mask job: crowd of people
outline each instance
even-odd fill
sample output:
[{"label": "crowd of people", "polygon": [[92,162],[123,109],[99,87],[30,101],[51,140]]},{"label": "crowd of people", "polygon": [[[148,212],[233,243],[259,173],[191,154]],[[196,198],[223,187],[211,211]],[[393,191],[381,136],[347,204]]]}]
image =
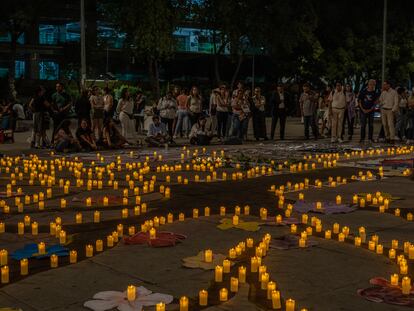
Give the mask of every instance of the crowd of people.
[{"label": "crowd of people", "polygon": [[[277,84],[267,98],[263,95],[260,87],[246,88],[241,81],[232,91],[227,85],[223,84],[212,90],[208,98],[203,98],[198,87],[194,86],[189,90],[175,86],[152,105],[147,106],[147,100],[141,90],[132,95],[127,87],[121,90],[119,98],[115,98],[111,89],[107,87],[102,89],[97,86],[82,91],[79,98],[75,101],[66,92],[63,83],[58,82],[54,93],[46,97],[46,90],[40,85],[35,91],[28,104],[33,120],[33,128],[30,145],[34,148],[53,148],[59,152],[96,150],[106,148],[120,148],[130,145],[143,144],[138,135],[146,133],[145,142],[150,146],[157,147],[175,145],[175,140],[179,137],[195,145],[208,145],[214,138],[218,143],[231,144],[239,144],[248,139],[248,128],[251,123],[253,135],[256,140],[274,140],[276,128],[279,122],[279,139],[284,141],[287,116],[298,105],[303,122],[305,139],[310,139],[310,131],[314,139],[330,137],[332,143],[339,143],[352,140],[356,127],[360,126],[360,142],[364,143],[367,137],[370,142],[381,141],[393,143],[396,139],[410,144],[414,142],[414,94],[409,95],[404,87],[395,88],[386,80],[379,91],[375,80],[369,80],[366,86],[358,92],[354,92],[351,85],[337,82],[333,88],[328,87],[321,92],[314,90],[306,82],[303,86],[303,91],[297,99],[286,91],[284,84]],[[25,118],[23,106],[15,102],[2,103],[0,113],[2,117],[0,128],[15,127],[15,120]],[[379,112],[382,124],[378,137],[374,138],[374,118]],[[267,128],[266,117],[269,113],[271,117],[270,132]],[[146,117],[152,118],[147,131],[144,126]],[[52,121],[53,126],[50,141],[47,134]],[[73,124],[73,115],[77,120],[77,124]]]}]

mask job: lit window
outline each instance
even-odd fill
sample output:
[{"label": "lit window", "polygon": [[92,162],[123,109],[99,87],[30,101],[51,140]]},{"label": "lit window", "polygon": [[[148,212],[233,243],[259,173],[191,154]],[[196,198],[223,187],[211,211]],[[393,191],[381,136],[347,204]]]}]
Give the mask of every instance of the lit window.
[{"label": "lit window", "polygon": [[25,61],[24,61],[19,60],[15,61],[15,78],[20,78],[25,76]]},{"label": "lit window", "polygon": [[59,76],[59,65],[57,62],[49,61],[42,61],[40,62],[39,63],[39,78],[42,80],[58,80]]},{"label": "lit window", "polygon": [[[0,31],[0,43],[10,43],[11,41],[11,36],[10,32],[1,33]],[[17,42],[19,44],[24,44],[25,42],[25,34],[23,33],[18,37]]]},{"label": "lit window", "polygon": [[40,24],[42,25],[39,25],[39,44],[55,45],[59,42],[58,41],[59,30],[57,25],[44,24]]}]

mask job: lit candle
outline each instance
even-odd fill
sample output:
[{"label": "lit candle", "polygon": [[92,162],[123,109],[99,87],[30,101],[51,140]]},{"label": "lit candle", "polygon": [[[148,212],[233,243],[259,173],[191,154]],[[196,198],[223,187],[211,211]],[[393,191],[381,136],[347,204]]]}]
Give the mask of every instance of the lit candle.
[{"label": "lit candle", "polygon": [[342,200],[341,196],[339,195],[337,195],[336,198],[336,204],[339,205],[341,204]]},{"label": "lit candle", "polygon": [[286,309],[284,310],[289,311],[294,311],[295,309],[295,301],[293,299],[289,299],[287,300],[286,301]]},{"label": "lit candle", "polygon": [[239,224],[239,216],[235,215],[234,215],[232,219],[233,225],[236,226]]},{"label": "lit candle", "polygon": [[224,302],[228,300],[228,290],[226,288],[222,288],[221,290],[220,288],[219,295],[219,300],[222,302]]},{"label": "lit candle", "polygon": [[77,262],[77,251],[75,250],[71,250],[70,253],[70,263],[73,264]]},{"label": "lit candle", "polygon": [[23,275],[28,275],[29,270],[28,265],[28,259],[25,258],[20,260],[20,274]]},{"label": "lit candle", "polygon": [[38,245],[38,252],[41,256],[42,255],[46,253],[46,247],[44,242],[40,242]]},{"label": "lit candle", "polygon": [[246,282],[246,268],[244,266],[240,266],[238,270],[238,278],[240,283],[242,284]]},{"label": "lit candle", "polygon": [[24,233],[24,223],[22,222],[18,222],[18,235],[23,235]]},{"label": "lit candle", "polygon": [[9,283],[9,268],[8,266],[4,266],[2,267],[1,268],[1,283],[4,284]]},{"label": "lit candle", "polygon": [[340,225],[338,223],[334,223],[333,228],[333,233],[338,234],[339,233]]},{"label": "lit candle", "polygon": [[344,242],[345,238],[345,234],[341,232],[341,233],[338,234],[338,241],[340,242]]},{"label": "lit candle", "polygon": [[266,291],[267,287],[269,280],[269,274],[266,272],[261,275],[261,289]]},{"label": "lit candle", "polygon": [[156,306],[156,311],[165,311],[165,303],[161,302],[159,303],[157,303]]},{"label": "lit candle", "polygon": [[59,234],[59,243],[62,245],[66,244],[66,232],[63,230],[61,230]]},{"label": "lit candle", "polygon": [[128,301],[132,301],[136,300],[136,287],[133,285],[129,285],[127,288],[127,299]]},{"label": "lit candle", "polygon": [[55,268],[58,267],[58,256],[54,254],[53,253],[50,257],[50,264],[51,268]]},{"label": "lit candle", "polygon": [[204,253],[204,261],[208,263],[211,263],[213,259],[213,254],[212,250],[208,249],[209,250],[205,250]]},{"label": "lit candle", "polygon": [[332,236],[331,231],[332,230],[326,230],[325,233],[325,239],[331,239],[331,234]]},{"label": "lit candle", "polygon": [[247,238],[246,240],[246,244],[247,248],[252,248],[254,244],[254,240],[251,238]]},{"label": "lit candle", "polygon": [[233,292],[238,292],[238,279],[234,277],[231,277],[230,282],[230,291]]},{"label": "lit candle", "polygon": [[113,247],[114,243],[114,237],[112,235],[108,235],[107,238],[107,246],[109,247]]},{"label": "lit candle", "polygon": [[33,222],[31,225],[32,235],[38,235],[38,224],[37,222]]},{"label": "lit candle", "polygon": [[179,216],[179,221],[184,221],[185,217],[184,213],[180,213]]},{"label": "lit candle", "polygon": [[391,277],[391,285],[396,286],[398,286],[399,280],[399,275],[397,274],[392,274]]},{"label": "lit candle", "polygon": [[356,247],[362,246],[361,245],[361,238],[359,237],[355,237],[354,239],[354,243]]},{"label": "lit candle", "polygon": [[89,244],[88,246],[87,244],[85,248],[86,252],[85,256],[88,257],[88,258],[93,256],[93,246]]},{"label": "lit candle", "polygon": [[395,249],[390,249],[389,252],[389,257],[390,259],[394,259],[396,257],[396,253]]},{"label": "lit candle", "polygon": [[204,216],[208,216],[206,217],[210,216],[210,208],[209,207],[205,207],[204,210]]},{"label": "lit candle", "polygon": [[151,228],[149,231],[150,239],[153,240],[151,239],[156,239],[156,230],[155,228]]},{"label": "lit candle", "polygon": [[96,241],[96,251],[98,252],[102,252],[103,250],[103,241],[99,239],[97,240]]},{"label": "lit candle", "polygon": [[199,291],[199,305],[202,306],[207,306],[208,302],[208,293],[207,291],[203,289],[204,290]]},{"label": "lit candle", "polygon": [[231,262],[229,260],[225,259],[224,261],[223,259],[223,273],[229,273],[230,271]]},{"label": "lit candle", "polygon": [[180,303],[179,301],[180,309],[179,311],[188,311],[189,303],[189,301],[187,297],[184,296],[180,298]]},{"label": "lit candle", "polygon": [[99,223],[100,221],[100,213],[99,211],[95,211],[94,213],[94,217],[93,219],[94,223]]},{"label": "lit candle", "polygon": [[402,293],[405,295],[409,295],[411,290],[411,279],[408,277],[406,276],[402,278]]},{"label": "lit candle", "polygon": [[218,265],[215,268],[215,282],[222,282],[223,271],[223,267]]},{"label": "lit candle", "polygon": [[272,301],[272,305],[273,309],[281,309],[280,292],[275,290],[273,290],[271,294]]},{"label": "lit candle", "polygon": [[225,216],[226,212],[226,208],[223,206],[221,206],[220,209],[220,216]]},{"label": "lit candle", "polygon": [[378,254],[382,254],[383,252],[383,246],[380,244],[379,243],[376,247],[376,253]]},{"label": "lit candle", "polygon": [[300,238],[299,241],[299,247],[302,248],[306,247],[306,239],[302,238]]},{"label": "lit candle", "polygon": [[61,208],[66,208],[66,200],[62,198],[60,201],[60,204]]},{"label": "lit candle", "polygon": [[81,224],[82,222],[82,213],[76,213],[75,218],[75,220],[76,224]]}]

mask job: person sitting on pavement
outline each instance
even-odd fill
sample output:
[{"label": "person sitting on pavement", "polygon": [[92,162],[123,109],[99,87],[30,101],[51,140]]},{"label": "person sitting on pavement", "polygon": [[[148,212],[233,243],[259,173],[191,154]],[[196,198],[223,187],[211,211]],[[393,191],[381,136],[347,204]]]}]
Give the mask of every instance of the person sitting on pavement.
[{"label": "person sitting on pavement", "polygon": [[104,147],[111,149],[118,149],[123,147],[127,142],[126,140],[121,134],[115,125],[112,118],[107,118],[104,123],[103,132],[103,143]]},{"label": "person sitting on pavement", "polygon": [[168,135],[166,125],[160,121],[160,117],[155,115],[152,118],[153,123],[150,124],[147,136],[146,141],[150,147],[158,147],[163,146],[168,143],[170,139]]},{"label": "person sitting on pavement", "polygon": [[94,135],[89,125],[88,120],[84,119],[82,119],[80,123],[80,125],[76,132],[76,136],[83,150],[88,151],[97,150],[97,147]]},{"label": "person sitting on pavement", "polygon": [[205,116],[201,116],[198,120],[193,126],[190,133],[189,138],[190,136],[190,143],[193,145],[209,145],[211,140],[213,136],[212,131],[212,127],[211,120],[209,123]]},{"label": "person sitting on pavement", "polygon": [[55,149],[55,151],[60,152],[68,152],[79,151],[81,148],[79,142],[74,138],[70,129],[71,123],[72,122],[68,119],[64,119],[61,123],[57,128],[54,139]]}]

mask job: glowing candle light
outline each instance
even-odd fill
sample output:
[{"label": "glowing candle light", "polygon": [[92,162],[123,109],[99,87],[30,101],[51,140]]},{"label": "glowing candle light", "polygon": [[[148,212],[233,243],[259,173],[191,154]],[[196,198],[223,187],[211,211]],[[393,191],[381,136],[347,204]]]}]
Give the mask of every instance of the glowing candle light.
[{"label": "glowing candle light", "polygon": [[32,236],[33,235],[38,235],[38,224],[37,222],[33,222],[31,225]]},{"label": "glowing candle light", "polygon": [[4,266],[2,267],[1,268],[1,283],[4,284],[9,283],[9,268],[8,266]]},{"label": "glowing candle light", "polygon": [[397,274],[392,274],[390,280],[392,286],[398,286],[399,280],[399,275]]},{"label": "glowing candle light", "polygon": [[93,246],[89,244],[85,246],[85,256],[89,258],[93,256]]},{"label": "glowing candle light", "polygon": [[237,226],[239,223],[239,216],[235,215],[234,215],[232,219],[232,222],[234,226]]},{"label": "glowing candle light", "polygon": [[204,290],[199,291],[199,305],[202,306],[207,306],[208,302],[208,293],[207,291],[203,289]]},{"label": "glowing candle light", "polygon": [[340,225],[338,223],[334,223],[333,226],[333,233],[338,234],[339,233]]},{"label": "glowing candle light", "polygon": [[70,263],[73,264],[77,262],[77,251],[75,250],[71,250],[69,254],[70,256]]},{"label": "glowing candle light", "polygon": [[224,302],[228,300],[228,290],[226,288],[222,288],[221,290],[220,288],[219,295],[219,300],[222,302]]},{"label": "glowing candle light", "polygon": [[102,252],[103,250],[103,241],[99,239],[97,239],[95,245],[96,243],[96,251],[98,252]]},{"label": "glowing candle light", "polygon": [[20,260],[20,274],[24,276],[24,275],[28,275],[29,271],[28,263],[28,259],[25,258]]},{"label": "glowing candle light", "polygon": [[53,253],[50,257],[50,264],[51,268],[57,268],[58,266],[58,256],[54,254]]},{"label": "glowing candle light", "polygon": [[136,299],[136,287],[133,285],[129,285],[127,288],[127,300],[130,301],[135,301]]},{"label": "glowing candle light", "polygon": [[376,253],[378,254],[382,254],[383,252],[383,246],[380,244],[379,243],[376,247]]},{"label": "glowing candle light", "polygon": [[279,291],[273,290],[271,294],[272,302],[272,308],[275,309],[279,309],[281,308],[280,293]]},{"label": "glowing candle light", "polygon": [[211,263],[213,260],[213,254],[212,250],[208,249],[209,250],[205,250],[204,253],[204,261],[207,263]]},{"label": "glowing candle light", "polygon": [[402,293],[405,295],[409,295],[411,290],[411,279],[408,277],[406,276],[402,278]]},{"label": "glowing candle light", "polygon": [[238,279],[234,277],[231,277],[230,282],[230,291],[233,292],[238,292]]},{"label": "glowing candle light", "polygon": [[332,230],[326,230],[325,233],[325,239],[331,239],[332,234],[331,231]]},{"label": "glowing candle light", "polygon": [[184,221],[185,220],[185,216],[184,213],[180,213],[179,216],[179,221]]},{"label": "glowing candle light", "polygon": [[108,235],[107,238],[107,246],[109,247],[113,247],[114,245],[114,237],[112,235]]},{"label": "glowing candle light", "polygon": [[66,232],[63,230],[61,230],[59,234],[59,243],[62,245],[66,244]]},{"label": "glowing candle light", "polygon": [[156,239],[156,230],[155,228],[151,228],[149,231],[150,240],[151,239]]},{"label": "glowing candle light", "polygon": [[224,261],[223,259],[223,273],[228,273],[230,272],[231,262],[229,260],[225,259]]},{"label": "glowing candle light", "polygon": [[179,311],[188,311],[189,305],[189,301],[187,297],[184,296],[180,298],[179,305],[180,308]]},{"label": "glowing candle light", "polygon": [[356,247],[362,246],[361,245],[361,237],[355,237],[354,239],[354,243]]},{"label": "glowing candle light", "polygon": [[244,283],[246,282],[246,268],[244,266],[240,266],[238,270],[238,277],[239,283],[243,284]]},{"label": "glowing candle light", "polygon": [[7,265],[8,261],[8,251],[4,249],[3,248],[0,252],[0,265]]},{"label": "glowing candle light", "polygon": [[215,282],[222,282],[223,280],[223,267],[218,265],[215,268]]},{"label": "glowing candle light", "polygon": [[373,241],[369,241],[368,245],[368,249],[372,251],[374,251],[376,246],[376,243]]},{"label": "glowing candle light", "polygon": [[266,272],[261,275],[261,288],[262,290],[266,290],[269,282],[269,274]]},{"label": "glowing candle light", "polygon": [[24,233],[24,223],[22,222],[18,222],[18,235],[23,235]]},{"label": "glowing candle light", "polygon": [[99,223],[100,221],[100,213],[99,211],[95,211],[94,213],[93,220],[94,223]]},{"label": "glowing candle light", "polygon": [[295,300],[291,299],[287,299],[289,300],[286,300],[286,309],[284,310],[289,311],[295,311]]}]

